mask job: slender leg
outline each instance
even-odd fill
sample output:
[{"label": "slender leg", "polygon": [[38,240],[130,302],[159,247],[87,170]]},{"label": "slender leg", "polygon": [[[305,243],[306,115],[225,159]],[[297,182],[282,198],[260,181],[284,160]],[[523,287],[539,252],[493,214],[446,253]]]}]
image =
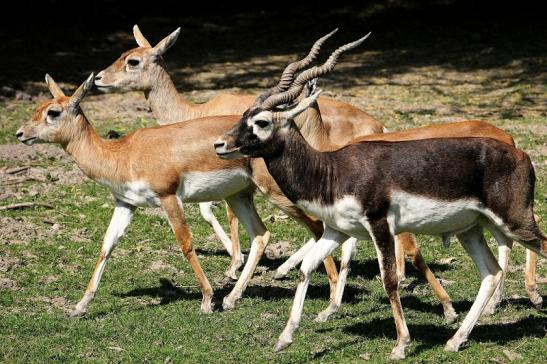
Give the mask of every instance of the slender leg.
[{"label": "slender leg", "polygon": [[95,295],[107,262],[114,248],[119,240],[125,233],[134,213],[135,207],[118,200],[116,200],[114,212],[112,216],[111,221],[104,237],[101,251],[92,276],[88,284],[87,288],[83,297],[76,306],[74,310],[70,314],[71,317],[83,316],[87,310],[88,304],[91,302]]},{"label": "slender leg", "polygon": [[327,226],[324,231],[323,236],[319,239],[311,251],[305,256],[301,266],[299,281],[296,291],[289,319],[285,328],[281,334],[274,349],[277,352],[282,350],[292,343],[292,338],[294,331],[298,328],[300,321],[307,289],[309,284],[311,274],[324,259],[331,254],[338,245],[343,241],[349,238],[347,235],[337,231]]},{"label": "slender leg", "polygon": [[238,220],[229,204],[227,203],[227,216],[230,223],[231,235],[232,251],[235,252],[232,256],[230,265],[224,274],[234,280],[238,279],[237,278],[236,271],[243,265],[244,261],[244,256],[241,251],[240,244],[238,229]]},{"label": "slender leg", "polygon": [[331,301],[328,307],[324,310],[320,312],[316,318],[316,322],[324,322],[333,314],[339,309],[343,296],[344,290],[346,283],[347,276],[350,270],[350,264],[351,260],[355,253],[357,240],[353,237],[348,239],[343,243],[342,248],[342,252],[340,268],[336,290],[335,299]]},{"label": "slender leg", "polygon": [[395,241],[401,244],[406,255],[414,267],[423,274],[426,279],[433,290],[434,293],[439,300],[443,307],[444,316],[447,323],[451,323],[455,321],[458,316],[453,307],[449,296],[427,265],[422,255],[413,234],[404,233],[399,235],[400,239],[395,238]]},{"label": "slender leg", "polygon": [[502,270],[502,277],[500,283],[497,287],[492,296],[488,302],[483,312],[483,315],[490,315],[494,314],[497,308],[503,297],[503,287],[507,272],[510,254],[512,249],[513,240],[507,239],[502,240],[498,240],[498,263]]},{"label": "slender leg", "polygon": [[[236,216],[233,211],[226,202],[226,209],[227,217],[230,227],[230,239],[232,243],[232,249],[237,244],[239,250],[240,241],[239,238],[239,232],[238,228],[239,222]],[[242,265],[244,262],[244,256],[240,251],[241,263]]]},{"label": "slender leg", "polygon": [[274,279],[281,279],[286,277],[287,273],[299,264],[303,259],[306,254],[312,249],[316,242],[315,239],[311,238],[295,253],[286,261],[280,266],[276,270],[274,275]]},{"label": "slender leg", "polygon": [[203,297],[201,307],[201,311],[205,313],[212,313],[212,303],[213,291],[201,267],[193,246],[191,236],[185,217],[180,199],[175,195],[169,195],[161,198],[161,204],[167,215],[168,219],[177,241],[181,247],[183,253],[190,264],[198,280]]},{"label": "slender leg", "polygon": [[226,201],[232,209],[238,218],[245,227],[252,242],[251,247],[247,261],[241,274],[233,289],[223,300],[223,308],[226,310],[234,308],[235,302],[239,299],[246,288],[251,278],[269,240],[270,234],[266,229],[257,213],[252,201],[252,194],[230,196]]},{"label": "slender leg", "polygon": [[399,283],[396,272],[396,265],[395,244],[393,235],[391,234],[389,225],[385,217],[371,221],[364,221],[364,225],[367,229],[374,242],[377,254],[382,280],[391,305],[397,332],[397,340],[396,345],[392,350],[390,356],[391,360],[405,359],[405,348],[410,344],[410,336],[402,308],[398,291],[398,285]]},{"label": "slender leg", "polygon": [[412,238],[412,234],[404,233],[395,236],[395,250],[397,269],[397,275],[399,283],[403,282],[406,278],[405,273],[405,255],[404,246],[405,242],[401,240]]},{"label": "slender leg", "polygon": [[543,300],[537,289],[536,278],[537,254],[527,248],[526,253],[526,259],[525,278],[526,290],[530,300],[534,306],[539,310],[542,306]]},{"label": "slender leg", "polygon": [[466,342],[470,333],[501,280],[503,272],[484,239],[482,227],[477,226],[457,236],[466,251],[471,257],[479,270],[482,278],[481,285],[477,296],[470,310],[455,335],[447,342],[444,350],[454,352],[458,351],[461,345]]},{"label": "slender leg", "polygon": [[218,236],[227,252],[233,257],[232,241],[227,235],[224,231],[222,227],[214,215],[212,211],[212,202],[202,202],[204,203],[199,203],[200,213],[204,219],[213,229],[216,235]]}]

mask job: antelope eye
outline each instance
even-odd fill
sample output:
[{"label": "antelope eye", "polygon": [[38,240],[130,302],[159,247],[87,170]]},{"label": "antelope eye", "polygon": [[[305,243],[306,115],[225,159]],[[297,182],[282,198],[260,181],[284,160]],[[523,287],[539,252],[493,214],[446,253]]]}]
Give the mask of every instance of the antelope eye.
[{"label": "antelope eye", "polygon": [[54,118],[58,117],[61,113],[61,111],[53,109],[51,109],[47,111],[47,115],[52,118]]},{"label": "antelope eye", "polygon": [[139,65],[140,64],[140,60],[136,59],[128,59],[127,62],[128,65],[132,67],[135,67]]},{"label": "antelope eye", "polygon": [[265,120],[258,120],[254,122],[256,123],[255,124],[261,128],[264,128],[268,126],[269,124],[269,122]]}]

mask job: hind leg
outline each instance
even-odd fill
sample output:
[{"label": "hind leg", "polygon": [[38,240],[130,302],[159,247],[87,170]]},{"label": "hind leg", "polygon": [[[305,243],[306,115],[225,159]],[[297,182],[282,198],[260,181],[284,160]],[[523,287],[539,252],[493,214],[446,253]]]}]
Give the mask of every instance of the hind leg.
[{"label": "hind leg", "polygon": [[543,299],[539,293],[537,289],[536,278],[537,254],[527,248],[526,253],[526,257],[525,280],[526,290],[530,300],[534,306],[538,309],[542,308]]},{"label": "hind leg", "polygon": [[490,298],[499,284],[503,273],[490,249],[484,239],[482,227],[478,225],[463,233],[458,234],[458,238],[466,251],[471,257],[481,274],[482,280],[478,294],[470,310],[455,335],[446,343],[445,350],[454,352],[458,351],[461,345],[467,341],[469,335]]},{"label": "hind leg", "polygon": [[430,269],[424,259],[413,235],[408,233],[404,233],[396,236],[395,241],[399,241],[399,245],[401,245],[405,254],[415,268],[424,275],[434,293],[439,300],[443,307],[444,316],[447,323],[451,323],[455,321],[458,316],[453,307],[449,296]]}]

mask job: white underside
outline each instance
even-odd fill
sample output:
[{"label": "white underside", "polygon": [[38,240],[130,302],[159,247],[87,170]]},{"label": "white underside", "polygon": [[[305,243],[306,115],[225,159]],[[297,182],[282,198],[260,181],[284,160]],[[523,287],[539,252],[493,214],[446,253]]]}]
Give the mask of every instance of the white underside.
[{"label": "white underside", "polygon": [[[417,234],[438,235],[446,233],[455,234],[465,231],[478,224],[488,220],[500,228],[504,223],[491,211],[487,209],[476,199],[464,199],[448,201],[421,196],[399,191],[391,191],[391,203],[388,210],[387,217],[390,228],[393,234],[398,234],[402,232],[408,232]],[[296,204],[306,212],[319,218],[329,226],[339,231],[363,240],[371,240],[368,230],[368,225],[364,210],[359,202],[352,196],[345,196],[331,205],[323,205],[315,201],[300,200]]]},{"label": "white underside", "polygon": [[[223,200],[227,197],[235,194],[250,185],[251,181],[250,177],[246,170],[242,169],[231,169],[229,170],[220,170],[208,172],[194,172],[184,173],[181,177],[177,193],[182,202],[202,202]],[[101,180],[100,183],[109,187],[116,199],[123,201],[134,206],[159,206],[160,202],[159,198],[155,192],[151,189],[149,183],[144,181],[137,181],[121,184],[114,184],[108,181]]]}]

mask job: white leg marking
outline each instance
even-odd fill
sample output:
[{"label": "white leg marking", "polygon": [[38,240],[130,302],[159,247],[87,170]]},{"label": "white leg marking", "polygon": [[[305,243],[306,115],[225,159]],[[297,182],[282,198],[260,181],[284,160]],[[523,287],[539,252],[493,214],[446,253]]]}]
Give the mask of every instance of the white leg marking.
[{"label": "white leg marking", "polygon": [[311,238],[295,253],[289,257],[289,259],[280,266],[277,269],[274,275],[274,279],[280,279],[285,277],[288,273],[291,270],[299,264],[303,260],[305,255],[312,249],[315,243],[315,239]]},{"label": "white leg marking", "polygon": [[458,234],[458,238],[469,255],[470,255],[480,272],[482,279],[481,285],[477,296],[469,312],[458,330],[455,334],[447,343],[445,347],[445,351],[458,351],[459,347],[467,340],[470,333],[486,305],[500,282],[503,273],[495,258],[484,240],[482,228],[478,225],[463,233]]},{"label": "white leg marking", "polygon": [[337,231],[326,225],[322,238],[314,245],[312,250],[305,256],[301,266],[301,270],[298,284],[289,319],[285,328],[281,334],[274,349],[276,352],[282,350],[292,343],[292,337],[293,333],[299,325],[300,321],[307,289],[309,284],[310,275],[327,256],[331,255],[335,248],[343,241],[349,238],[346,234]]},{"label": "white leg marking", "polygon": [[316,318],[316,321],[321,322],[325,321],[333,314],[339,309],[343,297],[344,289],[346,284],[347,276],[350,270],[350,264],[351,260],[355,253],[356,247],[357,239],[352,237],[348,239],[343,243],[342,248],[341,265],[335,292],[334,302],[331,301],[328,307],[324,310],[320,312]]},{"label": "white leg marking", "polygon": [[232,243],[231,241],[214,215],[212,211],[212,202],[205,202],[203,203],[199,203],[200,212],[205,221],[210,224],[213,229],[215,233],[221,241],[224,247],[231,257],[233,255],[232,250]]},{"label": "white leg marking", "polygon": [[111,253],[118,241],[125,233],[134,213],[134,207],[121,201],[117,200],[115,204],[115,208],[108,228],[104,238],[99,259],[97,263],[91,279],[83,297],[70,314],[72,317],[84,315],[88,305],[95,295],[102,275],[109,257]]},{"label": "white leg marking", "polygon": [[395,247],[396,264],[397,268],[397,275],[399,283],[400,283],[405,280],[405,259],[404,248],[402,244],[398,235],[394,235]]},{"label": "white leg marking", "polygon": [[230,293],[223,299],[223,307],[225,310],[233,308],[247,286],[252,276],[268,242],[269,238],[269,234],[266,229],[256,211],[251,199],[246,196],[233,196],[225,200],[232,209],[237,217],[246,229],[249,236],[252,241],[251,248],[247,261],[236,284]]}]

